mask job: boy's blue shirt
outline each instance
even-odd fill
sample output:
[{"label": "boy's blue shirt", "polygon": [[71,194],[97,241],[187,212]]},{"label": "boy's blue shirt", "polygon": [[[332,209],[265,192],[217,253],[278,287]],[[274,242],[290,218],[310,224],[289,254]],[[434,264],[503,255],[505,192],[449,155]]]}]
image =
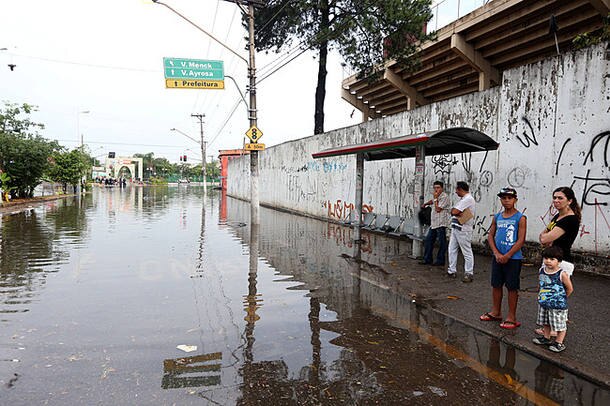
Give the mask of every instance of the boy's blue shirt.
[{"label": "boy's blue shirt", "polygon": [[[518,239],[519,221],[523,215],[519,210],[509,218],[504,218],[503,216],[504,210],[495,215],[496,229],[494,240],[496,247],[501,254],[506,254],[514,245]],[[524,259],[520,248],[510,259]]]}]

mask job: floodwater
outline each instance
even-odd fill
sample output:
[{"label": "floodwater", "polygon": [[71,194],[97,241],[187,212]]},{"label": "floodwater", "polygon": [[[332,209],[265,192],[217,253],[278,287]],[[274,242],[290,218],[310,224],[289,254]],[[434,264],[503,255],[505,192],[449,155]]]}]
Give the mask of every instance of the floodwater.
[{"label": "floodwater", "polygon": [[383,272],[383,263],[410,250],[406,242],[382,239],[365,243],[360,250],[352,245],[350,229],[308,218],[262,208],[260,229],[250,229],[248,204],[211,191],[204,201],[201,188],[190,186],[159,188],[96,189],[85,197],[48,202],[42,207],[0,216],[0,404],[104,405],[295,404],[303,405],[336,404],[543,404],[609,404],[608,392],[562,370],[505,345],[437,313],[414,300],[395,295],[373,276]]}]

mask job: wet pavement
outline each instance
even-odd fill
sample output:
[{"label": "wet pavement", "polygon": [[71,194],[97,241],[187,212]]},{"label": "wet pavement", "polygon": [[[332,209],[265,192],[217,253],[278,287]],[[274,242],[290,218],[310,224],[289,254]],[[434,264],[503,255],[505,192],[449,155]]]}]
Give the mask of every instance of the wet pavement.
[{"label": "wet pavement", "polygon": [[[535,267],[524,271],[519,316],[523,324],[519,330],[506,332],[493,323],[478,322],[478,315],[487,310],[490,293],[485,257],[478,257],[474,284],[446,279],[443,269],[423,266],[408,258],[410,243],[366,232],[363,246],[354,246],[350,228],[262,208],[260,229],[249,227],[249,204],[211,192],[202,206],[202,188],[187,186],[162,188],[97,189],[82,199],[71,198],[49,202],[37,207],[0,216],[0,404],[160,404],[440,404],[610,404],[608,372],[608,324],[604,311],[607,280],[575,274],[566,351],[558,356],[531,344],[535,310]],[[191,353],[175,348],[180,345],[197,346]]]}]

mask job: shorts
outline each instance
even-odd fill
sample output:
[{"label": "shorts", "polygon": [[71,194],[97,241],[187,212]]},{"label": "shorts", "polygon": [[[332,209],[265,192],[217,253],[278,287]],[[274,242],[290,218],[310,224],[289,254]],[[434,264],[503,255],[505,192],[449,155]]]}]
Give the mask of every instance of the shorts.
[{"label": "shorts", "polygon": [[511,259],[505,264],[501,264],[497,263],[495,257],[492,260],[491,286],[495,288],[500,288],[505,285],[508,290],[520,290],[520,275],[522,263],[521,259]]},{"label": "shorts", "polygon": [[539,305],[538,307],[537,324],[542,325],[549,325],[552,332],[553,331],[567,331],[568,309],[546,309]]}]

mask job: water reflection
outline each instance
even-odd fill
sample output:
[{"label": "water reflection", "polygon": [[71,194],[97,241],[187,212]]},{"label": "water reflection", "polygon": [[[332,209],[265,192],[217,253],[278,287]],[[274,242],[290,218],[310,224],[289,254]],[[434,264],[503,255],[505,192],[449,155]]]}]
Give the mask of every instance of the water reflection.
[{"label": "water reflection", "polygon": [[[577,389],[568,403],[602,404],[609,399],[607,391],[599,390],[589,383],[563,371],[559,374],[549,365],[433,311],[423,303],[397,295],[390,287],[383,265],[398,255],[404,255],[409,249],[406,243],[370,236],[360,247],[350,240],[349,229],[262,208],[259,251],[261,257],[266,259],[281,278],[276,281],[297,283],[287,288],[309,292],[309,312],[307,316],[310,332],[309,364],[301,366],[298,374],[291,373],[289,351],[279,358],[269,358],[255,337],[248,337],[248,350],[244,355],[242,395],[238,403],[269,402],[273,404],[291,403],[298,399],[299,404],[437,403],[443,399],[458,404],[524,404],[554,404],[565,401],[558,392],[559,378],[569,374],[570,385]],[[228,221],[247,221],[248,206],[230,198],[227,204]],[[319,320],[322,307],[337,314],[332,320]],[[252,236],[236,229],[234,233],[246,243],[252,242]],[[329,357],[324,348],[340,348],[338,357]],[[249,333],[254,334],[254,318]],[[262,309],[261,320],[265,320],[266,312]],[[541,375],[550,380],[542,384]],[[537,362],[545,366],[533,368]]]},{"label": "water reflection", "polygon": [[163,370],[162,389],[172,389],[190,387],[200,387],[221,385],[221,377],[220,373],[221,367],[221,362],[213,362],[222,360],[222,352],[214,352],[216,353],[205,354],[189,357],[182,357],[175,359],[167,359],[163,361]]},{"label": "water reflection", "polygon": [[88,219],[84,208],[88,203],[84,200],[71,198],[47,203],[43,208],[31,209],[0,216],[0,299],[3,305],[0,309],[0,313],[20,313],[27,312],[34,297],[46,283],[46,275],[58,271],[62,264],[68,263],[69,255],[66,245],[81,244],[88,234]]},{"label": "water reflection", "polygon": [[[0,362],[0,384],[2,404],[205,404],[280,404],[557,404],[609,404],[608,392],[563,371],[559,371],[436,312],[420,298],[404,297],[396,291],[384,264],[411,251],[407,242],[370,235],[362,245],[354,244],[348,228],[262,208],[260,228],[250,228],[248,204],[212,193],[203,205],[202,189],[161,187],[94,191],[91,198],[74,204],[69,200],[40,210],[1,218],[0,266],[3,283],[22,275],[24,280],[12,283],[23,301],[37,297],[33,303],[15,304],[2,292],[5,310],[32,309],[11,317],[0,329],[1,350],[10,349],[2,359],[20,359],[19,363]],[[177,351],[178,344],[197,345],[197,351],[186,355]],[[35,296],[44,284],[46,294]],[[54,270],[53,278],[43,278]]]}]

